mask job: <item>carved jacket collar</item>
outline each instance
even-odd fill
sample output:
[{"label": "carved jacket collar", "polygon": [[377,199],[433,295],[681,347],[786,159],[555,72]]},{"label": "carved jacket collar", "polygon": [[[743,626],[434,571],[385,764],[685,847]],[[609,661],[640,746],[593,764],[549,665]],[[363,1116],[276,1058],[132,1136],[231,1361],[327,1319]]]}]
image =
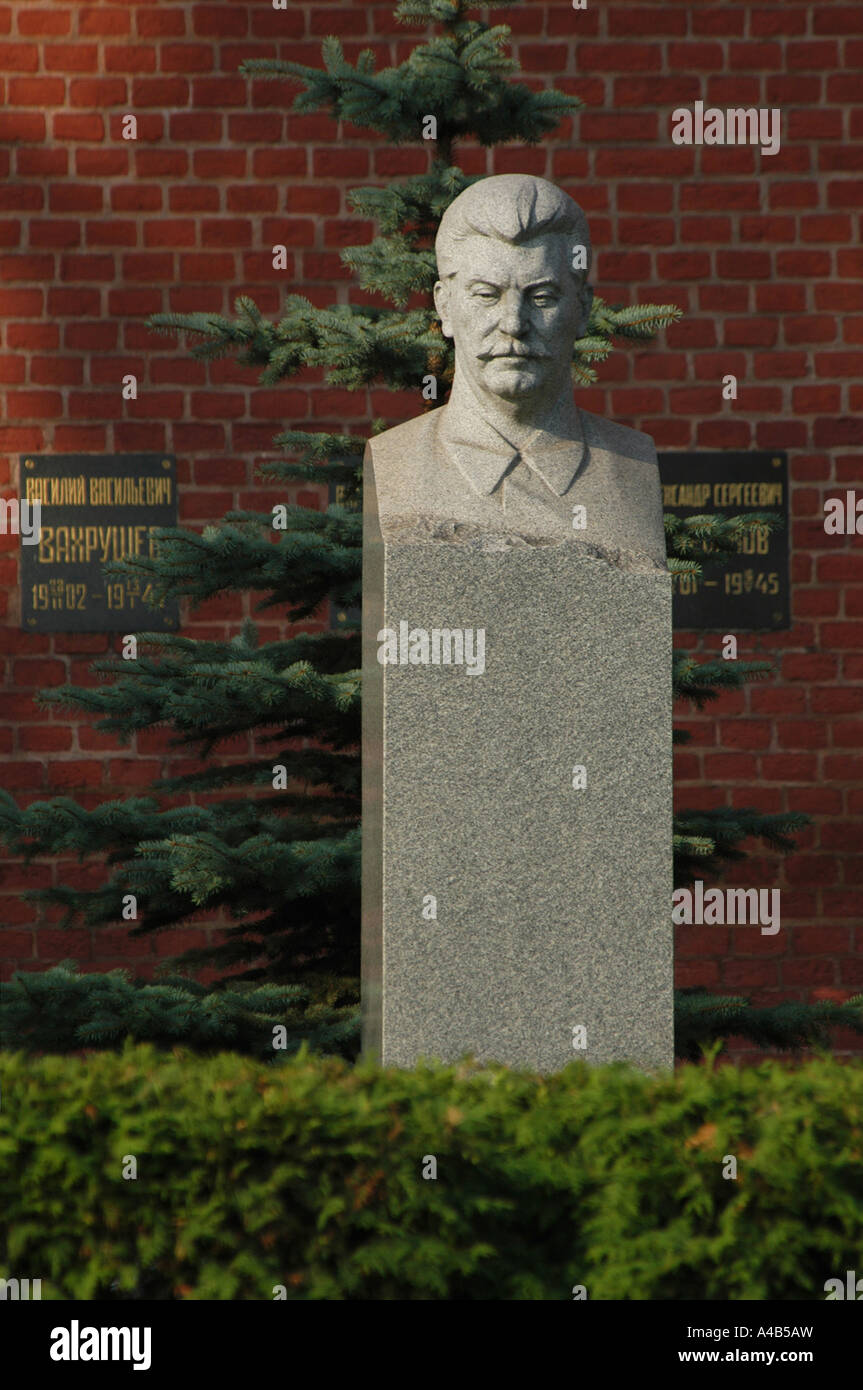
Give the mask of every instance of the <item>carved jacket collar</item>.
[{"label": "carved jacket collar", "polygon": [[578,415],[579,438],[563,439],[540,428],[519,449],[476,411],[467,417],[461,412],[456,416],[445,406],[440,409],[440,439],[448,455],[473,491],[479,495],[489,495],[495,491],[518,458],[557,495],[561,496],[567,491],[583,464],[585,453],[584,427],[580,411]]}]

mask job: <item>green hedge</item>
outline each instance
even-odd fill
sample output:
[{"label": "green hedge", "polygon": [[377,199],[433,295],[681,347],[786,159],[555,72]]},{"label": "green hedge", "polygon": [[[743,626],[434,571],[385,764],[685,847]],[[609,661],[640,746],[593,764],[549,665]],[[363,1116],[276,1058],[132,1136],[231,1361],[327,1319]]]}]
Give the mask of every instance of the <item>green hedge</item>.
[{"label": "green hedge", "polygon": [[[771,1061],[752,1068],[685,1066],[665,1077],[648,1077],[624,1065],[591,1069],[580,1061],[549,1077],[466,1064],[397,1071],[300,1053],[273,1067],[226,1053],[208,1058],[129,1045],[121,1052],[78,1058],[0,1053],[0,1199],[4,1211],[0,1276],[42,1279],[42,1299],[146,1298],[271,1300],[280,1285],[289,1299],[571,1299],[573,1285],[585,1285],[589,1299],[822,1300],[825,1281],[859,1267],[863,1235],[863,1064],[820,1059],[794,1069]],[[137,1158],[137,1180],[121,1177],[126,1154]],[[728,1153],[738,1160],[737,1180],[721,1176]],[[428,1155],[437,1159],[437,1179],[421,1176]]]}]

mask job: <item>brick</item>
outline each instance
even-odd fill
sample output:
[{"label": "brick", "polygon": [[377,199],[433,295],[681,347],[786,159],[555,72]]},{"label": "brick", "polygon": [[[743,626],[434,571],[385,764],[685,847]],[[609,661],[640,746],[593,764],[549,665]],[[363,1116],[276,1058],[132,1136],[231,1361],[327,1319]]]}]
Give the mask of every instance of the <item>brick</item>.
[{"label": "brick", "polygon": [[37,72],[39,65],[39,48],[37,44],[4,42],[0,44],[0,70],[7,73],[16,72]]},{"label": "brick", "polygon": [[608,179],[622,177],[686,177],[692,175],[695,163],[693,149],[682,147],[659,148],[648,151],[642,148],[617,150],[597,150],[594,155],[594,171],[597,178]]},{"label": "brick", "polygon": [[830,649],[848,649],[856,651],[863,650],[863,623],[845,622],[841,623],[825,623],[821,625],[821,642]]},{"label": "brick", "polygon": [[831,342],[835,341],[837,328],[836,319],[832,316],[823,315],[821,316],[814,315],[798,318],[790,317],[785,320],[785,332],[786,342],[790,344],[800,343]]},{"label": "brick", "polygon": [[224,120],[222,114],[200,112],[171,113],[169,120],[169,131],[171,140],[179,143],[192,142],[197,143],[222,141]]},{"label": "brick", "polygon": [[[668,77],[653,77],[645,80],[637,77],[615,78],[613,90],[613,107],[620,108],[631,106],[667,106],[690,105],[701,96],[701,85],[696,77],[681,74]],[[601,83],[597,91],[592,84],[579,84],[571,89],[563,83],[555,82],[556,86],[582,98],[587,104],[601,106],[606,104],[604,89]]]},{"label": "brick", "polygon": [[719,965],[715,962],[675,960],[674,969],[674,980],[677,988],[685,988],[698,986],[707,987],[713,987],[719,983]]},{"label": "brick", "polygon": [[769,278],[772,274],[771,259],[769,252],[757,252],[746,249],[727,251],[719,251],[716,255],[716,270],[719,277],[731,279]]},{"label": "brick", "polygon": [[[732,76],[714,75],[707,78],[706,106],[734,107],[759,105],[761,101],[761,82],[759,78],[749,78],[736,74]],[[706,146],[702,148],[702,155],[712,147]],[[734,153],[732,147],[725,147],[729,154]],[[705,93],[701,90],[698,95],[705,98]]]},{"label": "brick", "polygon": [[758,422],[755,433],[755,443],[757,448],[765,450],[782,449],[796,450],[804,447],[808,439],[806,423],[783,420]]},{"label": "brick", "polygon": [[863,352],[847,352],[815,353],[815,369],[818,374],[823,373],[838,377],[849,377],[859,379],[863,371]]},{"label": "brick", "polygon": [[698,36],[735,36],[743,34],[745,15],[743,9],[709,7],[703,10],[691,10],[689,15],[693,35]]},{"label": "brick", "polygon": [[765,753],[760,756],[760,774],[766,781],[799,782],[810,782],[815,780],[818,774],[818,758],[813,754],[778,754]]},{"label": "brick", "polygon": [[785,67],[789,69],[819,73],[835,71],[840,65],[838,58],[838,46],[830,41],[818,42],[807,40],[800,42],[788,42],[785,51]]},{"label": "brick", "polygon": [[863,33],[863,18],[858,7],[850,6],[839,6],[834,4],[822,9],[817,7],[813,13],[813,33],[817,35],[846,35]]},{"label": "brick", "polygon": [[753,242],[764,241],[772,243],[784,241],[793,241],[795,237],[795,218],[787,216],[770,215],[772,216],[746,216],[740,218],[740,239],[744,242]]},{"label": "brick", "polygon": [[821,284],[815,286],[814,292],[816,309],[831,311],[852,311],[858,308],[863,308],[863,286]]},{"label": "brick", "polygon": [[824,757],[824,775],[827,781],[846,782],[860,781],[863,776],[863,756],[853,757],[845,753],[836,756],[828,755]]},{"label": "brick", "polygon": [[790,110],[786,115],[787,129],[782,132],[788,140],[803,140],[842,139],[842,111],[836,108]]},{"label": "brick", "polygon": [[131,17],[126,9],[118,8],[105,8],[99,9],[91,8],[80,14],[78,21],[78,32],[81,37],[94,36],[104,37],[129,34],[131,30]]},{"label": "brick", "polygon": [[[686,34],[686,17],[685,13],[672,11],[666,6],[655,6],[632,8],[628,6],[624,8],[614,7],[607,11],[608,34],[613,37],[632,35],[655,36],[677,36]],[[580,26],[581,15],[577,18]]]},{"label": "brick", "polygon": [[795,612],[801,616],[838,616],[839,593],[819,589],[807,590],[797,590],[794,599]]},{"label": "brick", "polygon": [[786,687],[774,687],[753,685],[749,691],[749,703],[753,714],[783,714],[804,713],[806,709],[806,693],[802,690]]},{"label": "brick", "polygon": [[37,950],[39,959],[48,962],[71,958],[80,961],[89,960],[91,956],[91,933],[85,929],[69,929],[51,930],[42,925],[36,933]]},{"label": "brick", "polygon": [[228,280],[234,278],[234,257],[230,252],[211,253],[180,254],[180,277],[186,282],[199,280],[217,282],[223,279]]},{"label": "brick", "polygon": [[736,210],[747,210],[758,211],[760,204],[760,196],[758,187],[750,182],[723,184],[712,182],[708,184],[702,183],[682,184],[680,191],[680,211],[697,211],[701,213],[707,210],[715,209],[724,213]]},{"label": "brick", "polygon": [[672,218],[652,218],[642,217],[638,218],[620,217],[618,223],[618,239],[620,245],[646,246],[651,245],[673,245],[675,240],[675,227]]},{"label": "brick", "polygon": [[842,180],[835,182],[830,182],[827,187],[827,203],[832,207],[845,207],[858,208],[863,206],[863,180]]},{"label": "brick", "polygon": [[783,983],[787,985],[822,985],[836,983],[837,972],[836,963],[829,960],[810,959],[801,960],[787,960],[783,962],[782,971]]},{"label": "brick", "polygon": [[855,712],[863,710],[863,690],[851,687],[843,687],[832,685],[824,687],[813,686],[810,692],[811,706],[813,713],[838,714]]},{"label": "brick", "polygon": [[191,9],[192,31],[195,35],[208,38],[241,38],[247,36],[249,23],[247,10],[243,7],[227,7],[223,5],[211,4],[209,5],[193,5]]},{"label": "brick", "polygon": [[49,211],[53,214],[63,212],[101,211],[103,207],[103,188],[71,183],[53,186],[49,191]]},{"label": "brick", "polygon": [[147,73],[154,72],[156,67],[156,54],[153,46],[137,44],[138,45],[106,46],[104,52],[104,68],[108,72]]},{"label": "brick", "polygon": [[[721,745],[727,749],[761,749],[769,747],[772,737],[772,726],[769,721],[743,720],[720,720],[719,725],[719,737]],[[780,738],[780,746],[784,746]]]},{"label": "brick", "polygon": [[792,391],[792,408],[797,412],[810,414],[819,411],[839,411],[841,401],[841,389],[837,386],[808,386],[806,387],[795,387]]},{"label": "brick", "polygon": [[54,270],[54,256],[49,254],[44,256],[30,255],[7,255],[0,262],[0,279],[7,281],[14,281],[37,280],[50,278]]},{"label": "brick", "polygon": [[843,249],[836,252],[836,267],[839,275],[854,278],[863,276],[863,251]]},{"label": "brick", "polygon": [[75,72],[97,72],[99,64],[99,50],[96,44],[54,44],[46,46],[44,50],[45,69],[58,71],[68,74]]},{"label": "brick", "polygon": [[852,239],[852,222],[850,216],[835,214],[824,214],[800,217],[800,233],[802,241],[849,243]]},{"label": "brick", "polygon": [[678,251],[657,255],[657,269],[662,278],[688,280],[702,280],[710,276],[710,258],[707,253]]},{"label": "brick", "polygon": [[[843,172],[858,172],[863,171],[863,151],[856,147],[843,146],[821,147],[818,152],[818,165],[820,173]],[[857,139],[863,131],[863,121],[855,121],[852,114],[851,127],[851,134]]]},{"label": "brick", "polygon": [[580,118],[579,128],[580,138],[586,142],[607,141],[618,143],[641,140],[656,141],[658,133],[658,118],[655,114],[615,112],[584,112]]},{"label": "brick", "polygon": [[779,975],[779,965],[772,962],[748,959],[726,960],[721,971],[723,984],[734,988],[760,986],[778,983]]},{"label": "brick", "polygon": [[[159,9],[153,8],[149,10],[139,6],[136,16],[137,33],[139,38],[183,37],[186,33],[187,6],[180,9],[167,11],[163,8]],[[160,45],[160,50],[163,56],[167,45]]]},{"label": "brick", "polygon": [[778,377],[798,379],[805,375],[807,370],[807,358],[805,353],[786,353],[774,352],[770,354],[756,353],[754,357],[755,376],[760,379],[774,379]]},{"label": "brick", "polygon": [[198,77],[193,81],[191,103],[194,108],[203,107],[213,107],[220,108],[245,106],[248,100],[248,88],[246,79],[217,76],[219,77]]},{"label": "brick", "polygon": [[[54,36],[68,34],[71,24],[71,12],[67,10],[53,12],[48,9],[20,10],[17,15],[17,25],[19,36]],[[4,29],[0,20],[0,32],[8,32],[8,28]]]},{"label": "brick", "polygon": [[49,419],[56,418],[62,413],[63,407],[62,397],[59,392],[31,390],[13,391],[7,392],[7,407],[10,417],[20,420],[29,419]]},{"label": "brick", "polygon": [[754,37],[794,36],[806,33],[807,14],[804,9],[795,10],[783,7],[778,9],[765,9],[751,10],[749,14],[749,33]]},{"label": "brick", "polygon": [[678,924],[675,929],[675,958],[691,956],[703,957],[724,956],[728,951],[730,936],[729,928],[721,926],[707,926],[694,924]]},{"label": "brick", "polygon": [[771,208],[782,208],[817,207],[819,199],[819,191],[817,183],[809,180],[797,180],[789,183],[777,182],[771,184],[768,191],[769,200]]},{"label": "brick", "polygon": [[[863,748],[863,721],[858,720],[834,723],[831,730],[833,745],[837,748]],[[861,844],[863,844],[863,836],[861,836]]]},{"label": "brick", "polygon": [[[659,72],[662,67],[662,49],[659,44],[627,43],[616,42],[611,44],[582,42],[578,48],[578,66],[580,71],[599,71],[603,73],[640,73],[652,71]],[[676,64],[671,58],[668,65],[687,72],[687,64]]]},{"label": "brick", "polygon": [[833,447],[859,444],[863,443],[863,419],[856,417],[831,418],[815,419],[813,433],[813,442],[820,447]]},{"label": "brick", "polygon": [[77,116],[58,113],[53,117],[53,134],[56,139],[75,141],[100,141],[104,139],[104,122],[102,117],[98,115]]},{"label": "brick", "polygon": [[704,241],[724,245],[732,238],[732,224],[730,218],[721,216],[711,217],[682,217],[680,224],[680,233],[681,241],[686,244],[696,241]]},{"label": "brick", "polygon": [[668,65],[673,71],[688,72],[702,70],[721,70],[725,64],[724,50],[722,44],[705,42],[689,43],[680,43],[670,42],[667,47],[667,57]]},{"label": "brick", "polygon": [[[29,114],[21,112],[0,112],[0,140],[7,141],[23,140],[37,142],[45,139],[45,120],[42,114]],[[4,196],[3,206],[7,207],[12,206]]]},{"label": "brick", "polygon": [[8,102],[11,106],[42,106],[64,104],[65,82],[62,78],[9,78]]},{"label": "brick", "polygon": [[793,933],[793,950],[800,955],[825,955],[830,952],[841,956],[850,950],[850,928],[839,926],[796,926],[791,929]]},{"label": "brick", "polygon": [[246,152],[242,150],[198,150],[193,153],[193,173],[196,178],[204,179],[228,177],[233,178],[243,177],[246,172]]},{"label": "brick", "polygon": [[749,754],[724,753],[706,754],[704,760],[704,775],[708,780],[725,781],[732,781],[755,778],[757,771],[757,759]]},{"label": "brick", "polygon": [[754,149],[746,146],[722,146],[720,147],[702,147],[701,154],[702,173],[707,183],[713,175],[726,177],[732,175],[754,176],[756,172],[756,155]]},{"label": "brick", "polygon": [[[34,957],[34,933],[29,931],[11,931],[7,929],[0,932],[0,958],[5,960],[30,959]],[[6,897],[0,897],[0,912],[5,908]]]}]

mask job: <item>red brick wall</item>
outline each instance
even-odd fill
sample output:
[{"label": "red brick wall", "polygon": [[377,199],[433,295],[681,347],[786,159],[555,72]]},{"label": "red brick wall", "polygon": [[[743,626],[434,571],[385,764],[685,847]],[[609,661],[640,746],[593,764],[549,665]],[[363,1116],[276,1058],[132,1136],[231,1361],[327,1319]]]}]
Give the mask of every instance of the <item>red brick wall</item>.
[{"label": "red brick wall", "polygon": [[[755,853],[728,883],[782,888],[782,932],[689,927],[678,930],[678,983],[749,992],[759,1001],[848,994],[863,987],[863,540],[824,535],[822,499],[863,483],[860,463],[863,348],[861,209],[863,202],[863,10],[844,3],[625,3],[528,0],[491,16],[510,25],[523,74],[539,89],[550,80],[588,105],[539,148],[460,149],[469,172],[530,171],[556,180],[587,208],[597,255],[596,287],[611,302],[673,301],[686,318],[652,345],[615,353],[581,403],[650,432],[661,449],[787,449],[792,480],[793,629],[741,638],[739,656],[775,659],[776,678],[723,698],[700,717],[680,711],[695,738],[678,757],[679,804],[808,811],[814,821],[790,859]],[[396,148],[325,115],[289,115],[295,83],[251,81],[236,74],[244,57],[284,56],[318,65],[321,37],[341,34],[349,58],[371,45],[381,67],[405,58],[420,32],[395,25],[390,4],[296,2],[276,13],[268,0],[59,3],[0,5],[0,320],[0,485],[11,496],[20,452],[171,450],[178,454],[182,522],[202,526],[235,505],[265,506],[277,498],[254,483],[254,467],[284,425],[361,430],[373,412],[393,421],[416,411],[417,399],[328,388],[316,373],[264,391],[251,370],[193,363],[182,341],[147,332],[145,316],[164,309],[228,312],[237,293],[251,294],[265,314],[277,317],[285,293],[300,288],[317,305],[362,300],[338,258],[339,247],[371,239],[372,225],[351,215],[345,193],[360,182],[383,183],[427,167],[422,143]],[[65,791],[94,806],[183,765],[169,759],[163,734],[140,734],[128,750],[93,732],[91,722],[38,711],[30,697],[44,685],[92,681],[87,665],[107,639],[23,634],[17,626],[17,538],[0,536],[4,677],[0,729],[5,783],[23,804]],[[128,960],[149,973],[160,956],[205,937],[208,926],[133,946],[124,930],[63,933],[19,899],[18,889],[54,882],[98,884],[98,868],[45,861],[25,870],[1,863],[2,968],[39,968],[68,955],[97,970]],[[747,147],[683,147],[670,143],[670,111],[695,102],[780,108],[783,146],[773,157]],[[188,614],[182,630],[198,637],[232,635],[249,602],[227,598]],[[719,637],[680,633],[679,646],[713,653]],[[139,400],[122,402],[118,384],[126,371],[139,376]],[[730,371],[740,380],[737,402],[721,401],[720,377]],[[289,272],[271,270],[273,243],[290,247]],[[138,115],[138,142],[120,139],[121,116]],[[271,618],[261,625],[265,640],[284,630]]]}]

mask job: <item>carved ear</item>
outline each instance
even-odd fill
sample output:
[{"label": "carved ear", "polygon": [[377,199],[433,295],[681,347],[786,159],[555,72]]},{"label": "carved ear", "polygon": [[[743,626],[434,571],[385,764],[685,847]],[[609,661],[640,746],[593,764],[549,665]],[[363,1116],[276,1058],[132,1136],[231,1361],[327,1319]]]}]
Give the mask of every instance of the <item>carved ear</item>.
[{"label": "carved ear", "polygon": [[436,311],[441,323],[442,331],[445,337],[449,338],[453,336],[448,314],[449,294],[449,284],[445,281],[437,281],[434,286],[433,294]]}]

